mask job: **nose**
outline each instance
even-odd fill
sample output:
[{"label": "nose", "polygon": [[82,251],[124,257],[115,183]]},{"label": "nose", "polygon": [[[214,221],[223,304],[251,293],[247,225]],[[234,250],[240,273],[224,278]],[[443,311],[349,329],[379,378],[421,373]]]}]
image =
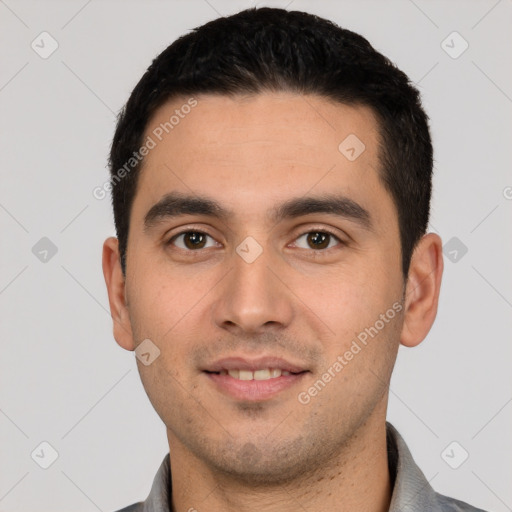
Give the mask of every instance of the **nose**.
[{"label": "nose", "polygon": [[294,315],[293,294],[286,284],[286,279],[283,263],[276,258],[272,258],[269,250],[265,250],[252,262],[247,261],[237,253],[233,253],[231,269],[226,276],[221,285],[216,291],[217,295],[213,308],[213,320],[218,327],[229,331],[234,335],[245,333],[260,334],[270,330],[278,331],[289,326]]}]

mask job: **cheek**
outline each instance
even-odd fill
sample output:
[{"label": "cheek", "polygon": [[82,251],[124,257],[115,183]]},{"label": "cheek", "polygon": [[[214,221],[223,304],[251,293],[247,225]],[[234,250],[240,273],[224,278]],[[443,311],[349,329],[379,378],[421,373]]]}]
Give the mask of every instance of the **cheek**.
[{"label": "cheek", "polygon": [[322,277],[321,284],[315,279],[303,279],[297,284],[302,287],[301,296],[307,297],[306,304],[317,312],[319,316],[335,330],[337,335],[351,330],[363,320],[371,317],[379,303],[383,300],[383,295],[387,287],[375,273],[375,271],[367,272],[365,268],[352,266],[346,268],[340,267],[331,271]]},{"label": "cheek", "polygon": [[181,321],[197,300],[195,291],[191,280],[183,280],[176,271],[171,274],[168,269],[164,269],[157,265],[149,263],[140,266],[137,273],[132,275],[132,279],[128,288],[128,297],[130,304],[130,318],[134,324],[144,331],[139,333],[145,337],[159,339],[170,334],[173,330],[178,328]]},{"label": "cheek", "polygon": [[[148,397],[158,415],[166,425],[171,425],[179,417],[181,422],[187,422],[187,417],[191,415],[186,411],[196,411],[197,404],[192,398],[192,389],[189,389],[180,369],[180,364],[177,358],[168,352],[170,351],[164,351],[151,365],[146,366],[137,361],[141,381]],[[175,414],[177,410],[181,411],[179,415]]]},{"label": "cheek", "polygon": [[[200,327],[204,323],[205,291],[209,281],[201,278],[195,280],[190,276],[184,276],[178,272],[171,273],[154,265],[147,265],[147,272],[140,273],[137,279],[133,279],[129,294],[131,299],[130,318],[136,344],[149,337],[159,350],[158,365],[154,369],[150,366],[139,365],[141,377],[147,380],[147,385],[158,389],[163,387],[172,386],[177,382],[187,382],[190,376],[186,373],[187,361],[191,348],[201,342],[204,333]],[[154,382],[151,374],[158,371],[162,374]]]},{"label": "cheek", "polygon": [[353,342],[359,336],[363,341],[377,340],[375,348],[362,357],[377,357],[378,352],[389,350],[389,345],[395,342],[400,323],[398,311],[402,294],[402,283],[401,272],[391,271],[386,262],[379,264],[376,257],[369,267],[338,269],[323,280],[324,285],[319,287],[317,283],[302,280],[302,289],[297,295],[310,298],[305,302],[329,328],[330,332],[324,342],[326,350],[332,359],[348,350]]}]

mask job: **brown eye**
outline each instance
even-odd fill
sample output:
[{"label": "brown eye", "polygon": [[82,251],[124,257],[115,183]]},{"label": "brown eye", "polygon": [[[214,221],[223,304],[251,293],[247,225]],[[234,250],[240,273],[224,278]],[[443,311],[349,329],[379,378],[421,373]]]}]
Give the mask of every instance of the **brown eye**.
[{"label": "brown eye", "polygon": [[321,250],[331,248],[336,243],[332,244],[332,243],[337,241],[339,244],[340,240],[336,236],[328,232],[322,231],[310,231],[298,237],[297,240],[304,238],[307,245],[306,247],[298,245],[300,247],[306,249]]},{"label": "brown eye", "polygon": [[212,238],[207,234],[202,232],[196,231],[186,231],[188,232],[183,232],[176,235],[169,240],[169,244],[175,245],[180,248],[186,250],[194,250],[206,248],[207,238]]}]

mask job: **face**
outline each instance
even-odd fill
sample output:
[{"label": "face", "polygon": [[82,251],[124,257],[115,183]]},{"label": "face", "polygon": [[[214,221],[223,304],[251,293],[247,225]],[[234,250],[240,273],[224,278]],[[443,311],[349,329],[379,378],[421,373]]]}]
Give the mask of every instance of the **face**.
[{"label": "face", "polygon": [[[157,143],[145,159],[131,213],[125,291],[127,322],[115,337],[123,347],[133,351],[145,338],[151,340],[149,354],[160,352],[150,365],[137,361],[144,388],[167,429],[170,444],[221,472],[251,481],[283,481],[325,463],[348,443],[361,426],[375,420],[384,421],[388,385],[403,326],[404,281],[402,276],[398,221],[395,207],[379,176],[377,123],[370,109],[333,103],[316,96],[269,93],[249,97],[197,96],[194,108],[182,109],[187,100],[174,100],[158,110],[145,132]],[[189,111],[159,139],[153,134],[177,111]]]}]

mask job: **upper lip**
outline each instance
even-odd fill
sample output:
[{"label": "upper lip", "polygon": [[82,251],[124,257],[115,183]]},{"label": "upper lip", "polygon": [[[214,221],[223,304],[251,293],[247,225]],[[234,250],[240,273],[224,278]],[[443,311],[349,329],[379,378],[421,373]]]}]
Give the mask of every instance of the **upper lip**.
[{"label": "upper lip", "polygon": [[204,370],[210,372],[219,372],[222,370],[240,370],[255,371],[268,368],[279,369],[293,373],[299,373],[307,371],[305,368],[281,358],[268,356],[267,357],[251,358],[235,356],[220,359],[208,365]]}]

